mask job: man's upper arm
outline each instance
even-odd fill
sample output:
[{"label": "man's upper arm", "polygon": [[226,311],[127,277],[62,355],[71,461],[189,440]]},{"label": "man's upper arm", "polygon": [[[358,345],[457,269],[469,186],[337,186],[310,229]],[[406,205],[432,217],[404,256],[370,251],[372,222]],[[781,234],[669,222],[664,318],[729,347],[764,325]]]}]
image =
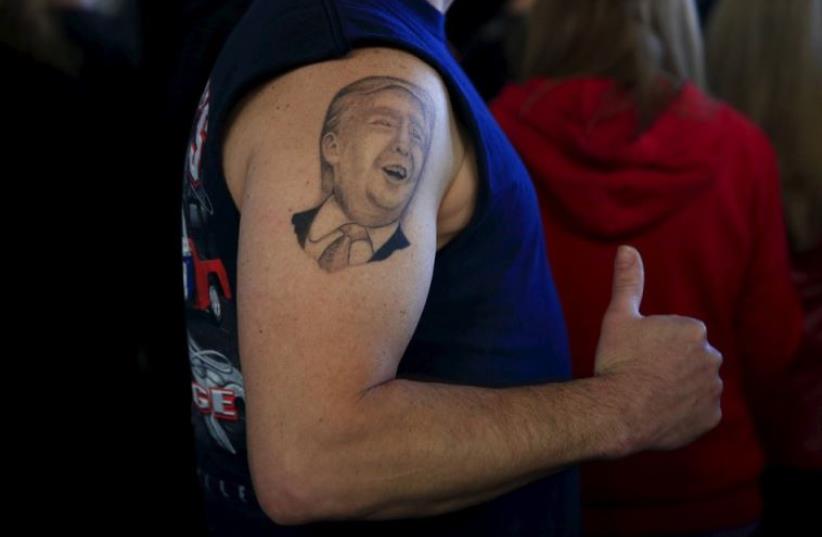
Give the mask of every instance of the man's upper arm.
[{"label": "man's upper arm", "polygon": [[271,83],[249,100],[238,114],[225,145],[226,174],[241,213],[238,265],[238,314],[241,361],[246,384],[249,449],[253,474],[282,471],[307,443],[322,442],[325,434],[340,435],[359,396],[367,389],[394,378],[398,364],[419,319],[428,292],[436,247],[436,220],[438,205],[454,168],[452,127],[446,93],[434,71],[406,53],[381,49],[358,51],[349,58],[299,69]]}]

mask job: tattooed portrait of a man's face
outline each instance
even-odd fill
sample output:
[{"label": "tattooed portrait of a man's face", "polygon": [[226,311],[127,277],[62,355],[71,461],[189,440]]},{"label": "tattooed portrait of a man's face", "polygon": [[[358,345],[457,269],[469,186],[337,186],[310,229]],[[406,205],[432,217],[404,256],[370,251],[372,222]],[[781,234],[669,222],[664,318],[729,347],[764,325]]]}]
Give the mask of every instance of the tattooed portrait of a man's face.
[{"label": "tattooed portrait of a man's face", "polygon": [[423,171],[430,145],[433,125],[433,108],[430,98],[424,90],[403,80],[389,77],[369,77],[346,86],[333,99],[326,114],[320,139],[320,153],[323,193],[326,197],[320,206],[295,215],[292,219],[300,245],[329,273],[351,266],[382,260],[410,244],[401,229],[401,218],[414,193]]}]

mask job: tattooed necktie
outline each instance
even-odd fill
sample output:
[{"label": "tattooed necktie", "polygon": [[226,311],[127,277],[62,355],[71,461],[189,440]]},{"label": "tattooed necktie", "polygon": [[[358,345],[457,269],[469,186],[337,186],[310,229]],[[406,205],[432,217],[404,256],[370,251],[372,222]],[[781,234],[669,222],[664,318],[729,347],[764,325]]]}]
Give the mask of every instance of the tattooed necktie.
[{"label": "tattooed necktie", "polygon": [[[329,272],[334,272],[345,268],[351,264],[357,264],[367,262],[373,254],[373,247],[367,231],[365,227],[357,224],[350,223],[342,225],[337,229],[343,234],[331,243],[324,251],[318,260],[320,267]],[[357,260],[351,259],[352,247],[362,240],[364,248],[358,248]],[[367,254],[363,256],[363,251]]]}]

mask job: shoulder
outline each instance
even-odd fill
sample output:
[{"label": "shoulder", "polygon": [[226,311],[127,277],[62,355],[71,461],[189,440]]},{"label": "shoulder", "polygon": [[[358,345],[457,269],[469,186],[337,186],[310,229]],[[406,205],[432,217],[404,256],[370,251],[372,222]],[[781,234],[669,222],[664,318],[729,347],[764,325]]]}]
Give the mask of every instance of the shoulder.
[{"label": "shoulder", "polygon": [[699,132],[702,145],[724,169],[730,168],[743,172],[748,176],[761,176],[763,170],[767,176],[772,176],[777,165],[776,153],[767,134],[753,121],[730,104],[705,93],[694,84],[689,83],[684,88],[680,97],[673,108],[673,116],[677,118],[677,124],[681,130],[691,129]]},{"label": "shoulder", "polygon": [[685,92],[691,95],[686,100],[693,109],[700,111],[713,122],[728,142],[735,145],[751,147],[757,151],[772,152],[771,145],[768,137],[760,127],[743,113],[728,103],[705,93],[693,84],[689,84]]},{"label": "shoulder", "polygon": [[[442,195],[457,170],[463,149],[445,84],[434,68],[410,53],[390,48],[364,48],[355,50],[342,59],[321,62],[301,67],[263,84],[236,106],[226,133],[223,148],[225,173],[232,196],[239,207],[248,175],[265,168],[273,155],[305,155],[311,153],[318,159],[318,141],[332,101],[347,89],[372,81],[395,81],[412,89],[431,110],[432,137],[425,175],[439,183],[437,195]],[[294,177],[293,181],[304,181],[306,175],[316,175],[315,170],[300,170],[299,177]]]}]

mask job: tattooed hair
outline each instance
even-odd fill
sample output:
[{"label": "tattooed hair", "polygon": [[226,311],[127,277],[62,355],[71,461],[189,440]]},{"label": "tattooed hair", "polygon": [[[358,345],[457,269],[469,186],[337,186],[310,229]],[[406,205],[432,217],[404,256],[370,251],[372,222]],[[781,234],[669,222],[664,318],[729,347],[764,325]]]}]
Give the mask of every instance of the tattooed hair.
[{"label": "tattooed hair", "polygon": [[426,145],[430,144],[432,119],[434,114],[434,106],[432,101],[425,91],[410,83],[401,79],[387,76],[374,76],[359,80],[343,88],[336,94],[328,108],[320,137],[320,148],[322,187],[323,194],[329,194],[333,190],[334,180],[333,166],[325,160],[322,149],[322,141],[328,133],[337,133],[346,116],[355,106],[358,101],[379,92],[390,90],[399,90],[408,93],[419,103],[427,127],[426,138]]}]

